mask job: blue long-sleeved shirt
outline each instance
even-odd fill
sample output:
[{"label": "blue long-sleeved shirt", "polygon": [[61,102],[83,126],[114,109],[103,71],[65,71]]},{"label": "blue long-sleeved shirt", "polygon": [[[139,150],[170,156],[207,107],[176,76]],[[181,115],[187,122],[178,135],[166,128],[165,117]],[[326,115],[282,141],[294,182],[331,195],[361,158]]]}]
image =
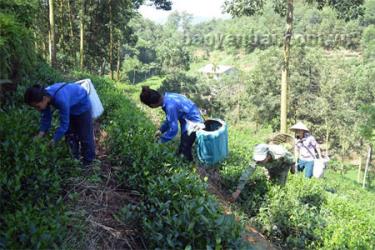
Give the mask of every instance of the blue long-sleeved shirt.
[{"label": "blue long-sleeved shirt", "polygon": [[160,128],[160,131],[164,134],[159,138],[162,143],[168,142],[176,136],[178,132],[178,122],[180,122],[181,129],[181,133],[186,132],[186,120],[194,122],[203,122],[200,112],[197,106],[189,99],[186,96],[174,93],[165,93],[164,96],[162,108],[166,115],[166,119]]},{"label": "blue long-sleeved shirt", "polygon": [[52,98],[51,103],[46,109],[41,111],[40,131],[46,132],[50,129],[51,125],[52,115],[51,109],[51,105],[58,109],[60,118],[60,124],[54,135],[53,140],[56,142],[60,140],[65,134],[69,128],[70,119],[70,115],[79,115],[91,109],[91,103],[88,97],[86,90],[78,84],[70,83],[64,86],[59,90],[59,89],[64,83],[56,83],[46,88],[46,90]]}]

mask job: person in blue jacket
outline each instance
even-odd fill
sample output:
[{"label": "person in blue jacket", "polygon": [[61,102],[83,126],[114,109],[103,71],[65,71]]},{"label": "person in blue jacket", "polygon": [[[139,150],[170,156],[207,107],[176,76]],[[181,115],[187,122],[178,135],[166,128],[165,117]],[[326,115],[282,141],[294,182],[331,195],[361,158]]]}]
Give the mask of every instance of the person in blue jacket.
[{"label": "person in blue jacket", "polygon": [[55,145],[64,135],[73,155],[75,159],[80,159],[80,152],[82,156],[82,163],[86,166],[92,163],[95,157],[95,147],[93,127],[93,123],[91,113],[91,103],[85,89],[78,84],[72,83],[56,83],[45,88],[35,85],[27,89],[24,96],[25,103],[33,107],[41,112],[40,130],[37,137],[44,137],[49,130],[51,126],[53,109],[59,109],[60,123],[50,143],[51,146]]},{"label": "person in blue jacket", "polygon": [[198,123],[204,123],[197,105],[185,96],[180,94],[167,92],[162,96],[158,91],[151,89],[148,86],[144,86],[140,95],[141,102],[152,108],[156,108],[161,107],[166,114],[166,119],[159,129],[155,134],[161,144],[173,139],[178,134],[178,123],[180,123],[181,131],[181,141],[177,153],[178,155],[182,154],[189,161],[193,161],[192,148],[196,138],[195,131],[188,136],[187,125],[187,121]]}]

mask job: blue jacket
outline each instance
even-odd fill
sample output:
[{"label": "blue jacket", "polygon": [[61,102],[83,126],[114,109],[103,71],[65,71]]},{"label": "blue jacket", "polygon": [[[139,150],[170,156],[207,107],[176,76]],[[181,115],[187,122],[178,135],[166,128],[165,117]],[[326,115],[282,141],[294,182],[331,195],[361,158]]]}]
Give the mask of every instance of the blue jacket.
[{"label": "blue jacket", "polygon": [[[64,86],[59,90],[58,89],[65,83],[56,83],[46,88],[46,90],[52,98],[51,103],[46,109],[41,111],[40,131],[46,132],[50,129],[51,125],[52,115],[51,109],[51,105],[59,110],[60,120],[60,125],[58,129],[57,129],[53,138],[55,142],[59,141],[65,134],[69,128],[70,119],[70,115],[79,115],[91,109],[91,103],[88,97],[86,90],[78,84],[70,83]],[[56,95],[54,94],[58,90]]]},{"label": "blue jacket", "polygon": [[180,122],[181,129],[181,133],[186,132],[186,119],[193,122],[203,122],[200,112],[197,106],[190,100],[186,96],[174,93],[165,93],[162,108],[166,115],[166,119],[160,128],[160,131],[164,134],[160,137],[160,141],[163,143],[171,140],[177,135],[178,131],[178,122]]}]

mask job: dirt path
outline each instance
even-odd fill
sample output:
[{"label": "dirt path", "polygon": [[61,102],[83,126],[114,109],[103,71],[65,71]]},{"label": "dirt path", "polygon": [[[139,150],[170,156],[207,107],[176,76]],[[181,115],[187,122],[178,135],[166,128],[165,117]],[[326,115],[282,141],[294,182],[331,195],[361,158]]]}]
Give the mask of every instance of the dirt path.
[{"label": "dirt path", "polygon": [[78,201],[75,210],[81,212],[87,228],[82,244],[84,249],[146,249],[142,236],[141,229],[136,225],[129,225],[120,221],[115,218],[121,208],[128,204],[138,205],[140,199],[136,192],[122,183],[118,183],[115,179],[115,172],[121,169],[120,167],[111,165],[107,157],[108,149],[104,147],[107,136],[105,131],[100,129],[97,123],[95,127],[98,163],[94,165],[92,171],[85,176],[74,181],[70,186],[71,190],[68,192],[78,194]]},{"label": "dirt path", "polygon": [[[233,210],[234,204],[230,202],[230,194],[225,190],[221,188],[219,172],[210,170],[207,171],[200,167],[196,167],[198,172],[202,179],[206,177],[208,178],[208,191],[216,196],[217,199],[221,206],[223,207],[225,214],[233,214]],[[245,224],[246,233],[243,235],[243,239],[250,243],[253,249],[260,250],[277,250],[278,248],[273,245],[267,240],[265,236],[258,232],[256,228],[249,224]],[[239,221],[239,217],[236,217],[236,220]]]}]

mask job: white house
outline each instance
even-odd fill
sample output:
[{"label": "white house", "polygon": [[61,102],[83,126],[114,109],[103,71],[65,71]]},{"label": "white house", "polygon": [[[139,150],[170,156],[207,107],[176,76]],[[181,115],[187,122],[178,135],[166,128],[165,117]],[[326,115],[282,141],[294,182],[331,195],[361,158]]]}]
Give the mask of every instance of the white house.
[{"label": "white house", "polygon": [[236,72],[236,68],[233,67],[229,65],[219,65],[207,64],[207,65],[199,69],[199,73],[200,72],[210,78],[219,79],[220,77],[221,76],[225,74],[230,74]]}]

